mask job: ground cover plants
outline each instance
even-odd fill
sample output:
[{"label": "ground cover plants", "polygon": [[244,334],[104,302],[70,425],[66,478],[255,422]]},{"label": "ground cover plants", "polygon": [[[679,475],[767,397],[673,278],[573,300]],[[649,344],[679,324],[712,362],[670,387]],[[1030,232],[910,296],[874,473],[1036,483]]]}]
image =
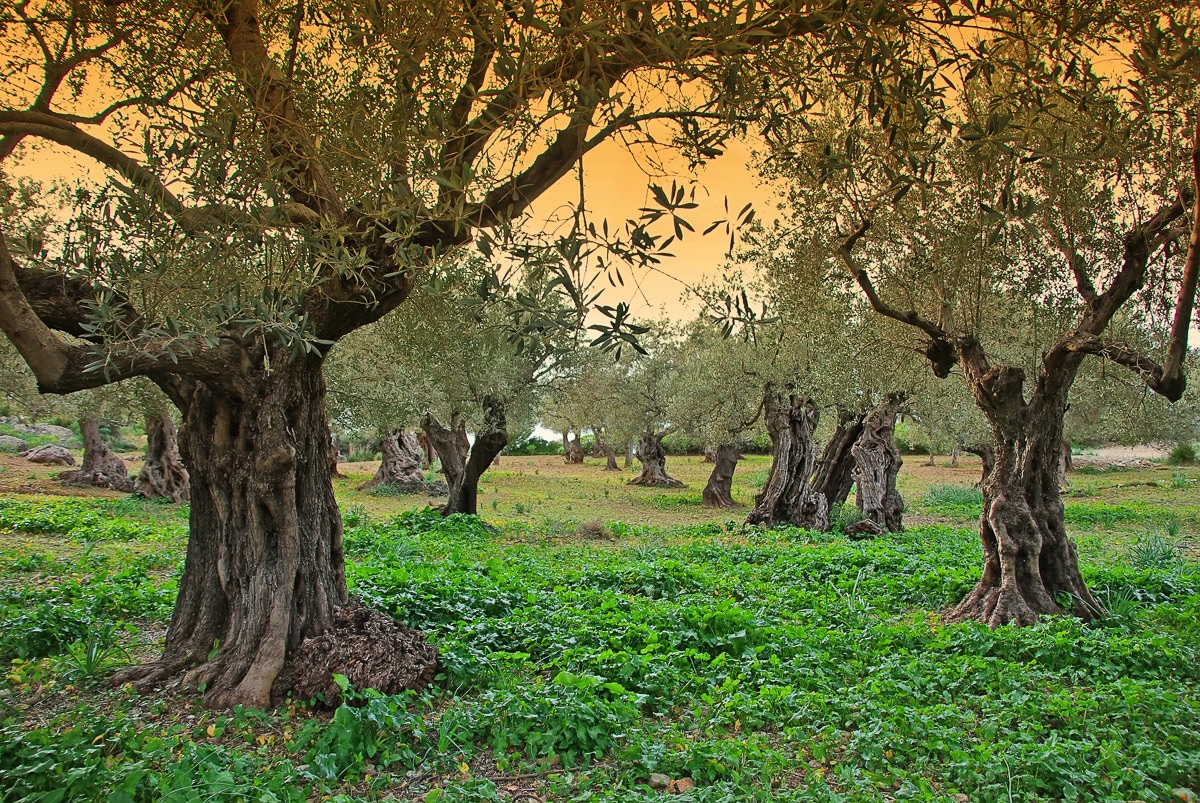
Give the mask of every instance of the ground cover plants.
[{"label": "ground cover plants", "polygon": [[[513,457],[487,476],[481,507],[492,515],[441,517],[416,500],[344,492],[372,468],[350,466],[342,497],[350,586],[364,600],[425,631],[443,656],[438,682],[424,692],[390,697],[346,687],[343,706],[324,712],[295,700],[274,711],[206,712],[196,697],[171,692],[142,696],[104,683],[113,665],[155,656],[171,610],[185,543],[180,509],[122,498],[0,498],[0,655],[6,667],[0,711],[0,800],[223,801],[227,800],[650,801],[669,795],[692,801],[797,800],[1170,800],[1176,788],[1200,788],[1200,571],[1195,552],[1198,519],[1190,484],[1177,488],[1168,469],[1107,473],[1092,496],[1067,499],[1067,512],[1088,584],[1112,615],[1091,626],[1065,617],[1022,629],[942,624],[939,616],[978,581],[977,502],[971,483],[979,468],[907,467],[900,481],[910,500],[905,533],[863,541],[801,530],[746,528],[730,511],[702,511],[693,488],[616,494],[596,465],[561,468],[561,457]],[[754,466],[742,474],[734,496],[746,502],[753,492]],[[704,470],[699,460],[671,459],[684,479]],[[640,514],[623,520],[605,514],[618,498],[621,510]]]}]

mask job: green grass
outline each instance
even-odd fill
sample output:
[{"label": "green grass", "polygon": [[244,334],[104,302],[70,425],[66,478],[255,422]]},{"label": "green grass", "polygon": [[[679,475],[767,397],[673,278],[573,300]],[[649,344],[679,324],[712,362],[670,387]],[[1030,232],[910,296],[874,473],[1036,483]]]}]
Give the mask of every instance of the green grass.
[{"label": "green grass", "polygon": [[[619,487],[599,472],[578,475],[512,459],[487,490],[502,512],[518,503],[535,507],[524,516],[442,518],[419,505],[383,514],[410,501],[343,495],[348,582],[366,601],[424,630],[441,652],[443,667],[436,686],[418,695],[350,694],[352,704],[322,716],[291,706],[276,712],[204,713],[190,697],[134,695],[95,683],[107,660],[152,656],[168,617],[183,546],[182,518],[174,508],[120,500],[0,500],[0,568],[0,653],[10,666],[0,697],[0,800],[406,800],[457,801],[510,800],[516,788],[548,801],[651,801],[664,795],[647,786],[651,772],[693,780],[697,787],[678,799],[698,801],[971,800],[1167,800],[1173,787],[1200,787],[1200,567],[1186,549],[1197,533],[1188,490],[1137,487],[1144,498],[1114,498],[1128,489],[1107,486],[1067,508],[1089,585],[1115,615],[1092,628],[1064,618],[1024,629],[945,625],[937,617],[978,578],[978,548],[969,492],[943,490],[947,471],[903,477],[917,513],[938,509],[949,523],[919,524],[899,535],[862,542],[799,530],[743,528],[738,512],[698,510],[693,466],[680,466],[691,487],[677,492]],[[587,521],[603,538],[580,535],[579,520]]]}]

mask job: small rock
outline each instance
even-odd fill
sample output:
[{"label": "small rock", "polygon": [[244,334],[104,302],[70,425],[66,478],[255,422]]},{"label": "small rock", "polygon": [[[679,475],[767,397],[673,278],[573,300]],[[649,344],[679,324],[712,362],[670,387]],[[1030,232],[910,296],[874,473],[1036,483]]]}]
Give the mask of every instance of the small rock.
[{"label": "small rock", "polygon": [[75,465],[74,457],[68,450],[61,446],[48,444],[26,451],[20,455],[30,462],[47,465],[57,465],[70,466]]},{"label": "small rock", "polygon": [[1191,789],[1182,787],[1172,788],[1171,799],[1183,803],[1197,803],[1197,794]]},{"label": "small rock", "polygon": [[676,780],[671,784],[670,791],[677,794],[682,794],[695,788],[695,783],[691,778],[686,777]]},{"label": "small rock", "polygon": [[670,785],[671,781],[667,775],[660,773],[652,773],[649,777],[649,785],[655,789],[665,789]]},{"label": "small rock", "polygon": [[17,453],[23,452],[28,449],[28,445],[23,439],[8,435],[2,435],[0,438],[0,452]]}]

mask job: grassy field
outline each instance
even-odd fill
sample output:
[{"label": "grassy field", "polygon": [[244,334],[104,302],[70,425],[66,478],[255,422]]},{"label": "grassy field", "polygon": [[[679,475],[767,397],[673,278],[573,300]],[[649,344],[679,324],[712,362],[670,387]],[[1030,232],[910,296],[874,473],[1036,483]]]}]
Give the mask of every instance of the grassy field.
[{"label": "grassy field", "polygon": [[[668,470],[689,486],[678,490],[629,488],[630,472],[604,472],[598,460],[568,467],[558,458],[506,458],[482,480],[480,518],[439,519],[423,499],[358,492],[374,465],[344,463],[336,488],[345,513],[349,582],[365,600],[424,630],[441,651],[443,668],[436,686],[417,695],[385,697],[362,691],[337,711],[313,711],[299,701],[278,712],[207,712],[179,691],[141,697],[103,682],[113,665],[154,656],[169,617],[186,534],[186,511],[111,495],[53,496],[52,471],[0,459],[0,657],[8,668],[0,696],[0,803],[16,800],[208,801],[259,800],[571,801],[922,800],[946,801],[1175,800],[1184,788],[1200,790],[1200,469],[1079,472],[1071,476],[1066,515],[1090,585],[1113,615],[1093,628],[1064,619],[1021,630],[943,624],[938,616],[978,579],[978,462],[927,467],[908,457],[899,485],[908,503],[905,534],[863,542],[792,529],[764,530],[741,526],[746,510],[707,511],[698,504],[707,469],[698,458],[669,458]],[[748,504],[767,473],[766,458],[750,457],[738,468],[734,497]]]}]

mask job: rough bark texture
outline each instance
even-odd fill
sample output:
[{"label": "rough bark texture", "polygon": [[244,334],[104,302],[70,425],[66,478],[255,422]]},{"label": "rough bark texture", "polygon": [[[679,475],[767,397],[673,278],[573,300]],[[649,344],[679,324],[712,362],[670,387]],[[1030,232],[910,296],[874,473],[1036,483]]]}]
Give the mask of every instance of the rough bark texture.
[{"label": "rough bark texture", "polygon": [[562,436],[564,452],[564,459],[567,464],[584,464],[584,454],[578,433],[572,439],[569,431],[565,431]]},{"label": "rough bark texture", "polygon": [[422,454],[421,469],[429,469],[433,464],[436,457],[436,453],[429,439],[423,431],[417,431],[416,436]]},{"label": "rough bark texture", "polygon": [[179,452],[177,433],[172,417],[161,410],[147,415],[145,426],[147,439],[145,463],[134,481],[134,489],[140,495],[148,499],[169,499],[176,504],[190,500],[190,478]]},{"label": "rough bark texture", "polygon": [[441,460],[449,488],[447,503],[440,509],[443,515],[458,513],[477,514],[478,481],[508,442],[506,415],[503,402],[486,396],[482,403],[484,410],[484,421],[473,443],[464,454],[461,446],[466,441],[465,426],[456,413],[452,418],[453,429],[444,428],[432,415],[426,415],[423,424],[426,434]]},{"label": "rough bark texture", "polygon": [[620,471],[616,458],[617,453],[615,447],[606,443],[601,445],[602,454],[606,459],[605,471]]},{"label": "rough bark texture", "polygon": [[894,437],[898,400],[893,397],[872,411],[862,420],[861,432],[851,449],[855,465],[853,473],[857,489],[857,503],[864,517],[889,532],[901,532],[904,503],[896,488],[896,480],[902,461]]},{"label": "rough bark texture", "polygon": [[1061,449],[1060,474],[1065,476],[1066,473],[1073,471],[1073,465],[1071,444],[1069,440],[1062,440]]},{"label": "rough bark texture", "polygon": [[[146,688],[178,676],[189,689],[206,684],[205,704],[211,707],[265,706],[289,692],[294,678],[312,678],[330,671],[395,678],[396,684],[378,690],[390,694],[426,684],[436,664],[434,653],[419,634],[395,626],[390,652],[378,652],[366,643],[350,663],[313,665],[353,633],[353,626],[339,624],[338,611],[351,605],[345,580],[341,522],[329,474],[327,451],[329,431],[325,413],[325,386],[316,357],[289,363],[285,352],[272,361],[272,372],[234,377],[235,385],[216,387],[196,381],[175,386],[172,398],[185,414],[179,446],[191,476],[190,536],[175,609],[160,662],[119,672],[113,679]],[[388,674],[399,650],[420,670],[406,675],[412,686]],[[306,640],[324,637],[321,650],[300,649]]]},{"label": "rough bark texture", "polygon": [[789,524],[823,532],[829,529],[828,507],[824,496],[815,492],[810,485],[815,459],[812,441],[819,415],[818,409],[810,398],[770,394],[764,405],[765,420],[773,448],[772,464],[764,489],[755,497],[755,507],[747,518],[750,524]]},{"label": "rough bark texture", "polygon": [[1079,362],[1072,359],[1042,378],[1028,402],[1023,395],[1024,372],[1018,367],[1000,366],[979,372],[986,362],[965,348],[964,364],[968,379],[993,432],[995,461],[981,483],[984,502],[979,531],[984,555],[983,575],[976,588],[948,615],[951,621],[973,620],[995,627],[1009,623],[1028,626],[1043,616],[1069,612],[1088,622],[1104,614],[1080,575],[1075,547],[1067,536],[1060,492],[1063,417],[1069,388]]},{"label": "rough bark texture", "polygon": [[637,448],[637,456],[643,467],[639,476],[630,481],[629,484],[651,487],[685,487],[682,482],[668,475],[665,468],[666,456],[665,450],[661,447],[661,442],[666,433],[655,434],[648,432],[639,437]]},{"label": "rough bark texture", "polygon": [[133,482],[123,461],[108,449],[101,439],[99,432],[98,419],[94,416],[86,416],[78,420],[84,445],[84,455],[81,467],[72,471],[60,473],[57,478],[65,484],[88,487],[104,487],[123,492],[132,492],[134,488]]},{"label": "rough bark texture", "polygon": [[992,470],[995,464],[995,449],[992,443],[974,443],[962,447],[962,450],[980,457],[982,463],[982,467],[980,485]]},{"label": "rough bark texture", "polygon": [[732,508],[737,506],[732,498],[731,491],[732,480],[737,463],[741,456],[736,446],[729,444],[723,444],[712,450],[714,467],[702,494],[702,503],[704,507],[715,508]]},{"label": "rough bark texture", "polygon": [[635,444],[627,441],[625,449],[624,468],[628,469],[632,467],[635,456]]},{"label": "rough bark texture", "polygon": [[717,462],[717,449],[720,447],[705,446],[703,456],[703,462],[707,464],[712,464]]},{"label": "rough bark texture", "polygon": [[395,489],[395,493],[408,494],[424,494],[430,491],[420,467],[421,459],[421,450],[414,433],[390,429],[380,444],[382,461],[373,478],[360,486],[360,490],[371,491],[384,484]]},{"label": "rough bark texture", "polygon": [[843,410],[839,415],[838,425],[822,452],[816,466],[812,480],[813,491],[824,496],[828,510],[845,502],[854,483],[853,471],[854,467],[854,456],[851,450],[861,434],[864,415]]}]

